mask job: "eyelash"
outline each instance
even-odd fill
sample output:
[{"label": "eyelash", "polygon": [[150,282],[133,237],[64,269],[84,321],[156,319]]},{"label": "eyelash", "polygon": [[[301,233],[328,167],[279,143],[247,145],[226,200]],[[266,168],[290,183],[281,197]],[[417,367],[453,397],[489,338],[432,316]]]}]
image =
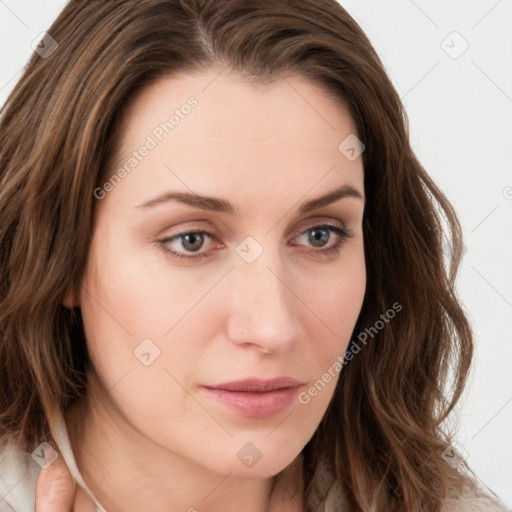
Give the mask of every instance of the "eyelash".
[{"label": "eyelash", "polygon": [[[325,229],[332,233],[338,234],[338,239],[333,246],[327,249],[314,249],[310,252],[324,256],[329,256],[338,254],[342,246],[347,239],[351,238],[355,235],[352,230],[337,225],[325,224],[313,226],[298,234],[299,236],[315,229]],[[157,241],[158,246],[165,252],[175,258],[193,260],[209,256],[209,253],[202,253],[191,256],[189,256],[169,250],[166,245],[170,242],[190,234],[197,234],[206,235],[214,240],[215,238],[210,232],[203,230],[189,230],[172,236],[172,237]]]}]

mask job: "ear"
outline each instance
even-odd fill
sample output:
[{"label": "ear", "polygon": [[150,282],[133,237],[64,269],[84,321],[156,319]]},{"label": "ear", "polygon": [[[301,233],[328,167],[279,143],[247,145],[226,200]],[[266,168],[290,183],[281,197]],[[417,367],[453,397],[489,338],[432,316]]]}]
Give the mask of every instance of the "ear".
[{"label": "ear", "polygon": [[71,309],[77,306],[79,306],[78,301],[75,300],[74,292],[70,289],[68,289],[65,295],[62,303],[66,308]]}]

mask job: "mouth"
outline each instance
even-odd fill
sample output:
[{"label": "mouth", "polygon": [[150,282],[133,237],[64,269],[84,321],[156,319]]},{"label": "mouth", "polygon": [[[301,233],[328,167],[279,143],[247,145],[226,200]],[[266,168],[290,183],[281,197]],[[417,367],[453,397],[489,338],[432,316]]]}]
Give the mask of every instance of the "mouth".
[{"label": "mouth", "polygon": [[268,418],[273,417],[289,409],[302,383],[298,380],[287,377],[280,377],[272,380],[248,379],[209,386],[202,386],[208,397],[232,411],[242,416],[252,418]]}]

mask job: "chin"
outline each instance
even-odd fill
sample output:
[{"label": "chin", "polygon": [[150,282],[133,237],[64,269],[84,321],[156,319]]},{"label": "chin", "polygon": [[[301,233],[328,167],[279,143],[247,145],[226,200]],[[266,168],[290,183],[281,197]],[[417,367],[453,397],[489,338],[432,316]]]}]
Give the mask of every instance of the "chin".
[{"label": "chin", "polygon": [[284,470],[297,460],[300,455],[300,452],[293,452],[279,453],[279,451],[268,447],[258,452],[255,446],[249,442],[243,444],[241,448],[237,450],[236,454],[234,458],[231,457],[224,459],[220,465],[218,457],[210,467],[221,474],[230,474],[230,477],[244,479],[250,478],[265,479],[276,475]]}]

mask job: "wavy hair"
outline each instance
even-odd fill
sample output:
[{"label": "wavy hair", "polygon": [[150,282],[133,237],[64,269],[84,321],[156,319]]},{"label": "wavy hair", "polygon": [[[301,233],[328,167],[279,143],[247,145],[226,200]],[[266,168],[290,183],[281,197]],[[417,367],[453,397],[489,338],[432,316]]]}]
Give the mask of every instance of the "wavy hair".
[{"label": "wavy hair", "polygon": [[[304,448],[304,500],[308,512],[339,511],[343,500],[353,511],[441,511],[443,500],[461,488],[464,477],[440,457],[452,437],[443,426],[464,390],[473,352],[472,330],[455,291],[455,280],[462,253],[461,227],[451,204],[421,166],[410,145],[407,115],[382,63],[363,31],[336,0],[70,0],[49,30],[59,47],[45,59],[34,53],[0,114],[0,440],[12,439],[29,451],[52,433],[55,420],[86,392],[90,362],[79,308],[68,310],[61,304],[67,289],[79,290],[90,245],[95,209],[94,191],[110,173],[119,133],[119,116],[131,96],[159,78],[183,71],[196,71],[220,64],[258,84],[276,81],[286,72],[307,77],[347,108],[366,147],[363,156],[366,204],[363,222],[367,283],[363,304],[353,336],[370,327],[396,301],[404,309],[343,368],[332,401],[315,434]],[[448,241],[452,248],[448,266],[443,248]]]}]

